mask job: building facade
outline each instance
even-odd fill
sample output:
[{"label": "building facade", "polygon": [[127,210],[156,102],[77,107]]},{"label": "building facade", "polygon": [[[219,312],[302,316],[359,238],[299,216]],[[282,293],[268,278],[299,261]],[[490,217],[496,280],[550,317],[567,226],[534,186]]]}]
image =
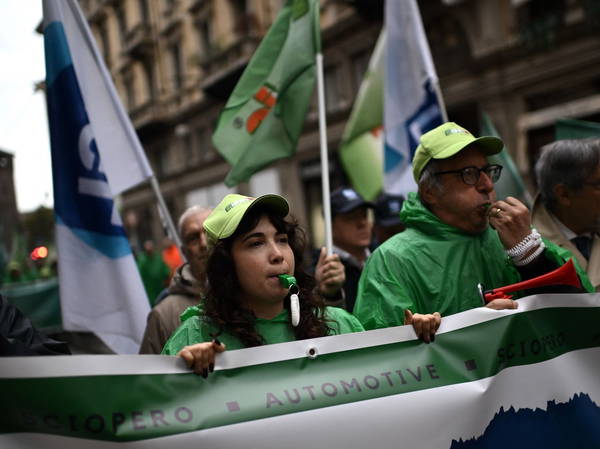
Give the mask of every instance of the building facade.
[{"label": "building facade", "polygon": [[[175,220],[186,207],[195,204],[213,206],[228,191],[254,195],[275,191],[287,197],[298,220],[308,227],[313,245],[322,244],[321,190],[318,125],[316,102],[309,112],[295,157],[278,162],[232,190],[222,184],[229,167],[212,146],[211,136],[220,111],[257,46],[285,0],[79,0],[155,172],[167,204]],[[569,117],[600,121],[600,3],[595,0],[419,0],[419,4],[450,120],[456,121],[477,133],[480,115],[485,112],[491,117],[530,188],[534,189],[530,172],[540,146],[553,140],[553,125],[557,118]],[[331,188],[347,181],[337,157],[337,149],[356,94],[383,23],[383,0],[321,0],[321,27],[324,58]],[[124,193],[121,204],[127,229],[137,242],[150,238],[158,241],[164,235],[150,186],[143,185]]]},{"label": "building facade", "polygon": [[2,274],[3,265],[8,262],[8,259],[12,253],[15,235],[21,228],[19,215],[17,207],[14,183],[14,155],[8,152],[0,150],[0,209],[2,212],[0,214],[0,274]]}]

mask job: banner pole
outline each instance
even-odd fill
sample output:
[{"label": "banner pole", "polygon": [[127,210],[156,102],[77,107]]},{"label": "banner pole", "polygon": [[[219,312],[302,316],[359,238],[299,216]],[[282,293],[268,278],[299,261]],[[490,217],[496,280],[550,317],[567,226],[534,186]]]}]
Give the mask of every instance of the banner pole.
[{"label": "banner pole", "polygon": [[326,117],[323,69],[323,57],[321,52],[316,54],[317,84],[318,104],[319,127],[322,187],[322,193],[323,211],[325,223],[325,241],[328,256],[332,254],[332,231],[330,199],[329,165],[328,160]]}]

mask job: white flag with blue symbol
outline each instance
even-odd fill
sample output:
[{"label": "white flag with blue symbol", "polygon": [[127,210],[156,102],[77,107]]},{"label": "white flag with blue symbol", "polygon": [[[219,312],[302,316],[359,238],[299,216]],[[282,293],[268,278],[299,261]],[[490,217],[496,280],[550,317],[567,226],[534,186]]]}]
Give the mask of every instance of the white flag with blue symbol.
[{"label": "white flag with blue symbol", "polygon": [[384,107],[384,126],[385,134],[384,167],[385,172],[384,183],[386,192],[406,195],[409,191],[416,191],[416,184],[413,178],[411,164],[413,156],[422,134],[443,123],[441,100],[437,96],[435,87],[438,82],[416,0],[403,0],[401,1],[386,1],[385,12],[385,23],[387,36]]},{"label": "white flag with blue symbol", "polygon": [[65,330],[94,332],[116,353],[136,353],[142,338],[149,309],[149,303],[113,198],[121,192],[147,179],[152,173],[145,155],[129,119],[123,108],[85,20],[75,0],[44,0],[44,32],[48,115],[51,143],[60,293],[63,325]]}]

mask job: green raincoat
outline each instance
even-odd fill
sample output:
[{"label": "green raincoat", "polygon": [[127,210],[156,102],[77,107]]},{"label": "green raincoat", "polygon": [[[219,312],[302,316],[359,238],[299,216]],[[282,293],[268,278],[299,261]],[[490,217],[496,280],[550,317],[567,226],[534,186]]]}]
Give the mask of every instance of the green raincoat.
[{"label": "green raincoat", "polygon": [[[468,234],[442,222],[423,205],[415,193],[410,193],[403,206],[400,216],[407,229],[384,242],[368,259],[360,279],[358,295],[354,313],[366,329],[371,329],[402,325],[404,321],[404,309],[409,309],[414,313],[432,313],[436,311],[445,316],[482,306],[476,285],[481,282],[487,290],[522,281],[520,274],[507,255],[496,231],[489,227],[479,235]],[[544,255],[560,266],[571,257],[571,253],[544,239],[546,247]],[[592,288],[586,275],[575,261],[579,276],[585,289],[591,292]]]},{"label": "green raincoat", "polygon": [[[185,346],[197,343],[212,341],[211,333],[216,333],[217,329],[203,317],[201,308],[195,306],[187,309],[181,316],[182,324],[169,339],[162,350],[162,354],[175,355]],[[256,330],[263,338],[266,344],[280,343],[294,341],[295,337],[290,322],[289,313],[287,308],[271,320],[257,318],[255,325]],[[333,307],[326,307],[325,312],[327,319],[331,320],[328,324],[332,329],[332,335],[365,331],[357,319],[349,313],[342,309]],[[219,340],[226,345],[227,350],[241,349],[245,347],[238,338],[224,332],[218,336]]]}]

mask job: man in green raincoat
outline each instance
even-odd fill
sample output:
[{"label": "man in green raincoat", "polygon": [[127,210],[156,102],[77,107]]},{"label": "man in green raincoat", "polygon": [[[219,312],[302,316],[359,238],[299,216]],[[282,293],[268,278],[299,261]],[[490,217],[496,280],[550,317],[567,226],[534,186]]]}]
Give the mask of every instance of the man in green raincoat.
[{"label": "man in green raincoat", "polygon": [[[432,340],[443,316],[483,306],[476,284],[481,283],[487,288],[497,288],[552,271],[572,257],[569,252],[541,238],[531,224],[529,209],[513,196],[497,202],[493,183],[499,178],[502,166],[488,164],[487,157],[503,150],[503,142],[495,137],[474,137],[470,132],[454,123],[448,122],[422,135],[413,160],[413,174],[418,186],[418,194],[410,193],[399,216],[408,229],[390,238],[374,252],[367,261],[361,277],[354,313],[367,330],[412,323],[418,336],[427,342]],[[516,308],[518,304],[511,299],[495,299],[486,306],[495,309]],[[584,273],[576,263],[579,276],[586,290],[594,291]]]}]

